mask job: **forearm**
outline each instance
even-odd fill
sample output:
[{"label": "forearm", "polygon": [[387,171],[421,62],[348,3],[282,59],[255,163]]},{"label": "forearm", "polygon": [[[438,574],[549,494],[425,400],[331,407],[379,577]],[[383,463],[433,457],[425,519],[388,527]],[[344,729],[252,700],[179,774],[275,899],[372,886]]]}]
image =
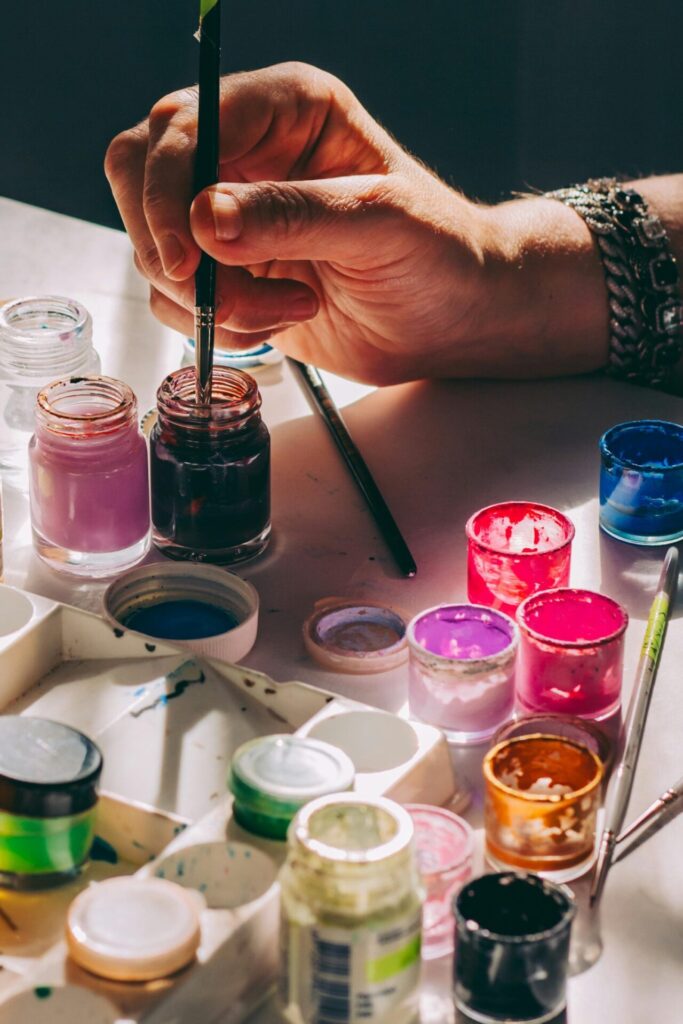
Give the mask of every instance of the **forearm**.
[{"label": "forearm", "polygon": [[[488,285],[490,301],[480,317],[477,350],[490,366],[495,365],[501,376],[548,376],[597,370],[606,364],[609,343],[608,304],[603,269],[595,240],[580,215],[557,200],[537,197],[514,200],[482,211]],[[683,268],[683,175],[645,179],[633,183],[666,227],[673,253]]]}]

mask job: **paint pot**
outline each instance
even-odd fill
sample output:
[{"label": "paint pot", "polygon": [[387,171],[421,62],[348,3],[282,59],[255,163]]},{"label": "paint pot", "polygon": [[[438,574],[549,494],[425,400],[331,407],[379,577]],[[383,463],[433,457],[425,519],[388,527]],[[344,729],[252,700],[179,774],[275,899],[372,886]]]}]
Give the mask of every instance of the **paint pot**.
[{"label": "paint pot", "polygon": [[65,725],[45,719],[24,716],[0,715],[0,885],[17,890],[28,890],[49,888],[71,880],[88,858],[94,835],[94,815],[97,802],[97,786],[102,770],[102,757],[98,748],[87,736]]},{"label": "paint pot", "polygon": [[199,893],[181,887],[169,881],[156,878],[121,877],[108,879],[90,886],[79,894],[69,907],[66,925],[66,939],[70,957],[83,968],[101,977],[122,982],[141,982],[168,977],[189,964],[194,958],[200,942],[200,912],[204,903]]},{"label": "paint pot", "polygon": [[600,490],[600,526],[606,533],[628,543],[643,545],[669,544],[683,539],[683,425],[657,420],[642,420],[623,423],[613,427],[602,436],[599,443],[601,459]]},{"label": "paint pot", "polygon": [[581,744],[556,736],[534,734],[503,741],[491,749],[484,757],[486,857],[497,868],[511,867],[532,871],[559,882],[565,882],[582,875],[592,863],[595,843],[596,816],[601,800],[604,768],[598,756]]},{"label": "paint pot", "polygon": [[427,805],[410,804],[405,806],[412,819],[415,831],[415,846],[424,895],[422,926],[422,958],[434,959],[453,952],[454,926],[452,911],[452,900],[461,887],[471,879],[473,873],[474,833],[465,820],[446,809]]},{"label": "paint pot", "polygon": [[[284,353],[266,343],[242,351],[233,351],[220,348],[214,348],[214,365],[232,367],[252,371],[262,366],[276,365],[284,361]],[[194,338],[185,338],[182,366],[195,366],[196,362]]]},{"label": "paint pot", "polygon": [[540,713],[526,716],[504,724],[497,732],[493,741],[493,746],[508,739],[535,734],[558,736],[581,744],[586,747],[600,759],[604,768],[603,784],[606,784],[614,760],[615,750],[615,743],[601,726],[589,719],[566,715]]},{"label": "paint pot", "polygon": [[288,832],[288,858],[280,874],[282,910],[283,973],[280,990],[286,1018],[297,1024],[314,1024],[330,1020],[356,1021],[362,1019],[370,1023],[407,1024],[416,1018],[420,965],[421,894],[414,850],[412,819],[405,809],[385,798],[366,799],[350,793],[313,800],[298,813]]},{"label": "paint pot", "polygon": [[404,663],[408,657],[405,621],[399,613],[379,603],[327,599],[316,604],[316,611],[304,622],[303,632],[304,644],[308,653],[323,667],[329,670],[361,674],[389,671]]},{"label": "paint pot", "polygon": [[62,296],[32,296],[16,299],[0,305],[0,468],[15,470],[25,468],[29,440],[34,426],[34,409],[38,392],[56,379],[67,375],[98,374],[101,368],[99,357],[92,344],[92,322],[90,314],[78,301]]},{"label": "paint pot", "polygon": [[454,961],[454,991],[456,1006],[470,1019],[487,1024],[503,1022],[525,1022],[529,1024],[542,1024],[555,1018],[565,1008],[570,934],[576,908],[569,890],[535,876],[505,872],[481,876],[464,886],[454,900],[457,954]]},{"label": "paint pot", "polygon": [[165,640],[207,656],[235,662],[246,656],[253,646],[257,635],[259,599],[255,588],[248,582],[218,567],[193,564],[156,563],[137,568],[125,574],[107,588],[103,600],[105,615],[118,627],[123,627],[160,641]]},{"label": "paint pot", "polygon": [[238,748],[232,759],[228,784],[234,796],[233,815],[238,824],[250,832],[275,839],[285,839],[290,823],[300,808],[311,800],[324,795],[352,789],[355,775],[354,765],[345,753],[328,743],[306,737],[276,734],[249,741]]},{"label": "paint pot", "polygon": [[574,534],[573,524],[563,513],[549,506],[532,502],[512,501],[486,507],[473,515],[466,524],[468,543],[468,597],[470,601],[498,609],[514,617],[515,610],[526,597],[537,591],[567,586],[569,582],[571,547]]},{"label": "paint pot", "polygon": [[516,684],[517,701],[524,713],[548,712],[581,716],[598,720],[608,718],[617,712],[620,706],[623,671],[624,636],[628,623],[628,615],[625,609],[611,598],[589,590],[567,588],[538,593],[527,599],[518,610],[517,619],[521,635]]},{"label": "paint pot", "polygon": [[35,550],[41,559],[52,568],[71,575],[98,578],[115,575],[139,562],[148,550],[150,518],[147,445],[138,425],[136,397],[127,385],[110,377],[75,376],[54,381],[38,393],[35,415],[35,432],[29,444],[31,520]]},{"label": "paint pot", "polygon": [[476,743],[490,738],[499,726],[511,716],[514,703],[514,677],[518,638],[517,626],[507,615],[480,605],[456,604],[433,607],[421,613],[410,622],[407,633],[410,655],[409,705],[411,716],[441,728],[452,743]]},{"label": "paint pot", "polygon": [[173,558],[229,565],[258,556],[266,547],[270,534],[270,435],[260,415],[261,397],[255,380],[239,369],[215,366],[212,376],[211,402],[201,406],[196,403],[196,374],[193,366],[180,369],[167,376],[157,391],[158,418],[150,433],[150,457],[153,540],[158,549]]}]

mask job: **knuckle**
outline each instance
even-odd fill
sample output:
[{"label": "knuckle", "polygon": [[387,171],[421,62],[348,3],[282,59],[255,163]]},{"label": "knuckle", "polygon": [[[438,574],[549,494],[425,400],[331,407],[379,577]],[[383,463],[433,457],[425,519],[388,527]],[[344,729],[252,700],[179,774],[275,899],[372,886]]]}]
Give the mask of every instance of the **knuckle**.
[{"label": "knuckle", "polygon": [[127,169],[141,149],[146,149],[146,143],[140,126],[120,133],[110,142],[105,153],[104,166],[105,175],[110,182],[116,181]]},{"label": "knuckle", "polygon": [[312,221],[314,212],[307,198],[295,187],[285,182],[270,182],[259,185],[256,192],[256,207],[259,219],[264,226],[283,235],[289,235],[293,230],[303,228]]}]

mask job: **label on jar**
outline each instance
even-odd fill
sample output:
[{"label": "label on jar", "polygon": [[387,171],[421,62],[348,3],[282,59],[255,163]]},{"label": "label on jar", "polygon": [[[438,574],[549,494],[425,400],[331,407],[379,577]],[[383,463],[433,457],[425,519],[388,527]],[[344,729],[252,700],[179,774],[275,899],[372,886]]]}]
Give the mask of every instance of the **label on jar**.
[{"label": "label on jar", "polygon": [[374,927],[369,926],[350,929],[320,925],[299,925],[290,921],[282,922],[284,1002],[307,1024],[365,1024],[376,1021],[398,1022],[412,1018],[412,1014],[404,1018],[391,1012],[414,993],[419,983],[421,922],[420,912],[414,912]]}]

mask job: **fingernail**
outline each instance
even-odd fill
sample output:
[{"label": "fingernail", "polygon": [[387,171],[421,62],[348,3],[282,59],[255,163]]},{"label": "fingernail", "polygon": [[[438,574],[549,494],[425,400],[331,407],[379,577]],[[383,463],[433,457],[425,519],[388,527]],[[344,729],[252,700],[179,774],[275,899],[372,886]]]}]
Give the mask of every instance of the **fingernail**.
[{"label": "fingernail", "polygon": [[185,259],[185,251],[179,239],[174,234],[169,234],[164,236],[159,240],[158,247],[164,273],[168,276],[176,270]]},{"label": "fingernail", "polygon": [[314,316],[318,309],[318,303],[315,296],[303,296],[292,301],[288,307],[288,313],[293,319],[298,320],[307,319]]},{"label": "fingernail", "polygon": [[234,240],[240,235],[243,226],[241,213],[239,205],[233,196],[219,192],[210,192],[211,207],[214,224],[214,232],[216,240],[226,242]]}]

